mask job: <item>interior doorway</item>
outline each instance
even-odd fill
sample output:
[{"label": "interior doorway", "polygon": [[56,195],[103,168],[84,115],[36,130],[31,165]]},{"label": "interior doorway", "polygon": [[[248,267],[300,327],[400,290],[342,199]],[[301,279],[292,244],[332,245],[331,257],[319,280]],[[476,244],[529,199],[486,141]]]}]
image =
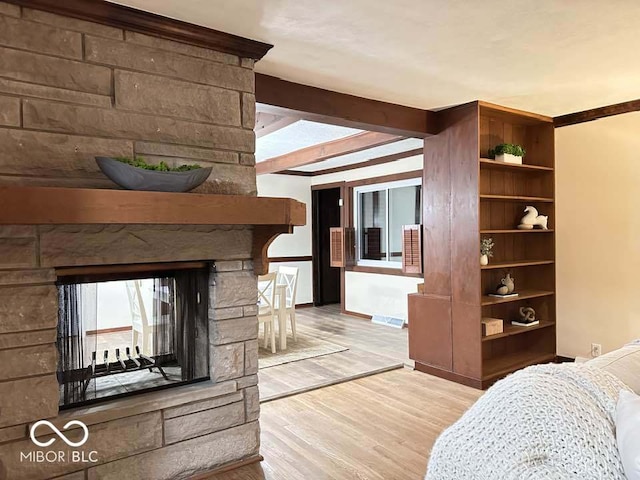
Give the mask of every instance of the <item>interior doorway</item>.
[{"label": "interior doorway", "polygon": [[313,189],[312,193],[312,232],[313,268],[313,291],[314,305],[318,306],[341,303],[341,269],[330,266],[330,227],[341,227],[341,187]]}]

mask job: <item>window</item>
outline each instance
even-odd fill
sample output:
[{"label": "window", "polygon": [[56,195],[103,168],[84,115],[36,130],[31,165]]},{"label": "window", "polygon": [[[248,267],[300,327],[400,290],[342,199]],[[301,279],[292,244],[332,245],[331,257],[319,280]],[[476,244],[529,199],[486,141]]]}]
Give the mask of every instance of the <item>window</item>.
[{"label": "window", "polygon": [[359,187],[354,188],[354,224],[356,228],[357,265],[401,268],[402,254],[402,225],[421,224],[421,178]]}]

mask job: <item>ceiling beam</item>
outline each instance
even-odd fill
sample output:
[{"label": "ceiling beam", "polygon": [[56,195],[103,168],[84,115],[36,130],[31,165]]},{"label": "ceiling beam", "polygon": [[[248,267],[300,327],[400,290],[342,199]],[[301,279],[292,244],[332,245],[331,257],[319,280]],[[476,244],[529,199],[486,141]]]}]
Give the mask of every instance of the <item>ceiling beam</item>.
[{"label": "ceiling beam", "polygon": [[291,82],[267,75],[256,73],[256,101],[260,104],[260,109],[281,115],[298,115],[304,119],[348,127],[412,137],[424,137],[437,134],[436,113],[429,111],[350,95]]},{"label": "ceiling beam", "polygon": [[640,100],[635,100],[621,103],[592,109],[564,115],[553,118],[555,128],[593,121],[602,118],[636,111],[640,111]]},{"label": "ceiling beam", "polygon": [[336,167],[308,172],[304,173],[310,173],[314,176],[316,176],[334,173],[339,173],[345,171],[368,167],[393,162],[402,159],[424,154],[423,153],[423,148],[415,149],[388,155],[353,164],[344,165]]},{"label": "ceiling beam", "polygon": [[256,114],[256,120],[254,130],[257,139],[275,132],[285,127],[294,123],[300,119],[299,117],[291,116],[286,116],[286,117],[259,111]]},{"label": "ceiling beam", "polygon": [[363,132],[354,135],[300,149],[289,153],[262,161],[256,164],[256,172],[258,175],[278,172],[323,161],[332,158],[395,142],[404,139],[404,137],[377,132]]},{"label": "ceiling beam", "polygon": [[158,36],[180,42],[198,46],[257,60],[261,59],[273,45],[189,23],[110,2],[98,0],[5,0],[14,4],[83,20],[108,25],[126,30]]}]

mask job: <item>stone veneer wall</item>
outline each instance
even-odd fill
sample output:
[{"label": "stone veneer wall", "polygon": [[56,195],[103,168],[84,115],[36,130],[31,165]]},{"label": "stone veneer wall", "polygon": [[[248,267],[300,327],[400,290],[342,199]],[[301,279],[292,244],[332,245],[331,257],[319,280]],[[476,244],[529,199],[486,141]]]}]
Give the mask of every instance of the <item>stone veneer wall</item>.
[{"label": "stone veneer wall", "polygon": [[[259,454],[257,363],[256,279],[251,263],[252,227],[210,226],[149,226],[137,225],[35,226],[0,226],[0,479],[165,479],[182,478]],[[214,51],[0,2],[0,184],[116,188],[95,166],[94,155],[142,155],[151,161],[192,162],[215,166],[211,176],[200,192],[255,195],[253,61]],[[56,267],[67,266],[185,261],[190,260],[215,260],[218,272],[210,278],[210,382],[133,396],[59,413],[55,345],[57,316]],[[89,425],[89,441],[78,450],[99,452],[97,464],[20,462],[20,452],[67,448],[59,439],[51,448],[39,449],[27,437],[31,423],[46,418],[61,427],[72,418]],[[79,432],[68,431],[71,439]],[[40,433],[47,439],[46,427]]]}]

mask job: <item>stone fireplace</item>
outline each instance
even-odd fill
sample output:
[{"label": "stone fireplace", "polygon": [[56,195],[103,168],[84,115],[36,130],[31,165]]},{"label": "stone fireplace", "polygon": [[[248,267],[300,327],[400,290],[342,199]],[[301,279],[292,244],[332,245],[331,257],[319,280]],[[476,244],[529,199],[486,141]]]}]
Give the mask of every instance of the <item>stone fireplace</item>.
[{"label": "stone fireplace", "polygon": [[[304,206],[288,200],[256,198],[253,131],[255,108],[253,64],[270,46],[93,0],[66,2],[14,0],[0,4],[0,317],[0,478],[13,480],[64,479],[180,479],[259,458],[258,334],[256,274],[265,270],[266,247],[274,237],[304,223]],[[74,275],[132,274],[143,269],[167,270],[193,261],[207,269],[206,355],[196,359],[207,366],[207,380],[60,410],[59,353],[57,346],[60,283]],[[143,155],[148,162],[193,163],[214,167],[211,176],[194,194],[173,194],[119,191],[95,166],[94,155]],[[69,441],[79,441],[83,429],[65,426],[74,419],[88,426],[88,438],[81,447],[69,448],[45,425],[33,435],[69,455],[37,462],[38,454],[51,449],[37,446],[29,436],[34,423],[44,419],[60,430]]]}]

